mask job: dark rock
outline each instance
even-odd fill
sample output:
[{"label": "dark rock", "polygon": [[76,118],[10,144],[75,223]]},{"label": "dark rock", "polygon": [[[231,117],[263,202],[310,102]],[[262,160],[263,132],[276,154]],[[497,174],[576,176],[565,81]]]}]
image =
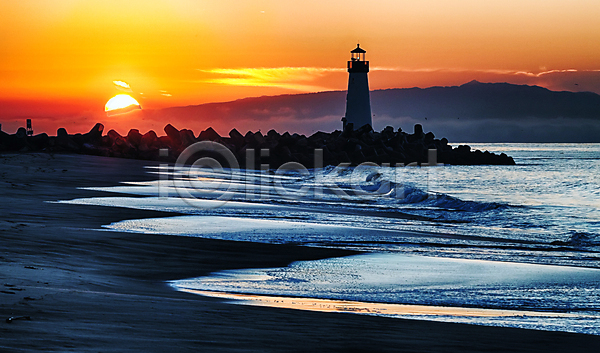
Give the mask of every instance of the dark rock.
[{"label": "dark rock", "polygon": [[345,127],[344,128],[342,135],[344,137],[351,137],[353,134],[354,128],[353,123],[347,123]]},{"label": "dark rock", "polygon": [[139,131],[138,129],[132,129],[128,132],[127,137],[127,141],[132,145],[136,147],[137,147],[141,144],[142,136]]},{"label": "dark rock", "polygon": [[210,127],[203,131],[202,131],[198,137],[198,140],[203,141],[209,140],[210,141],[216,141],[221,139],[221,136],[211,127]]},{"label": "dark rock", "polygon": [[[125,139],[119,133],[112,129],[107,133],[107,135],[108,137],[113,144],[118,140]],[[58,136],[59,138],[61,137],[60,130],[59,128],[59,132]],[[65,132],[66,134],[66,131]]]},{"label": "dark rock", "polygon": [[59,128],[57,131],[57,137],[60,138],[64,137],[68,137],[68,134],[66,129],[64,128]]},{"label": "dark rock", "polygon": [[[142,135],[142,137],[140,143],[140,150],[148,151],[154,147],[158,139],[158,137],[156,133],[152,130],[151,130],[146,133],[146,134]],[[154,149],[158,149],[157,147]]]},{"label": "dark rock", "polygon": [[350,155],[350,158],[353,165],[357,165],[367,161],[366,157],[365,156],[362,151],[358,150],[360,151],[356,151]]},{"label": "dark rock", "polygon": [[427,132],[429,133],[425,134],[424,139],[426,143],[430,143],[434,141],[435,137],[435,135],[431,132]]},{"label": "dark rock", "polygon": [[273,129],[272,129],[267,132],[267,138],[270,139],[275,140],[279,140],[281,136],[279,133],[278,133]]},{"label": "dark rock", "polygon": [[92,129],[87,133],[83,135],[84,139],[84,143],[95,144],[99,144],[101,143],[102,135],[104,128],[103,124],[99,123],[96,123]]},{"label": "dark rock", "polygon": [[55,142],[55,146],[60,150],[64,150],[73,152],[77,152],[80,150],[80,146],[75,143],[68,134],[65,128],[59,128],[57,131],[57,136]]},{"label": "dark rock", "polygon": [[350,163],[352,162],[349,156],[345,151],[342,151],[338,153],[336,157],[340,162],[341,163]]},{"label": "dark rock", "polygon": [[71,135],[70,136],[72,140],[73,141],[79,146],[81,147],[84,143],[84,138],[82,134],[78,133],[77,134]]},{"label": "dark rock", "polygon": [[112,141],[109,137],[108,135],[104,135],[106,136],[102,136],[101,142],[101,146],[105,147],[109,147],[112,146]]},{"label": "dark rock", "polygon": [[[319,131],[308,137],[287,132],[281,135],[276,130],[269,130],[265,137],[260,131],[255,133],[248,131],[244,137],[235,129],[230,130],[229,137],[222,138],[214,129],[209,127],[198,136],[199,140],[217,141],[233,152],[241,166],[245,166],[247,150],[253,149],[254,164],[248,168],[260,168],[261,163],[269,163],[271,168],[276,168],[287,162],[298,162],[308,168],[314,167],[314,149],[321,149],[323,153],[323,166],[344,163],[355,165],[365,162],[394,165],[422,164],[428,162],[428,150],[433,149],[438,150],[438,162],[448,164],[491,164],[508,165],[515,164],[513,159],[505,154],[498,155],[484,151],[472,151],[469,146],[463,145],[453,148],[448,143],[447,138],[437,139],[431,131],[424,135],[422,125],[416,123],[413,134],[408,134],[399,129],[395,132],[393,126],[387,126],[380,132],[374,132],[370,125],[366,125],[355,131],[350,123],[343,132],[338,130],[328,133]],[[99,155],[167,161],[173,162],[186,147],[196,142],[193,131],[185,129],[179,130],[169,124],[164,127],[167,136],[158,137],[154,130],[141,135],[139,130],[131,129],[125,138],[112,129],[102,137],[104,126],[98,123],[86,134],[69,135],[64,128],[57,129],[57,137],[50,137],[45,134],[27,137],[25,128],[20,128],[14,136],[0,131],[0,150],[22,151],[41,150],[80,152]],[[168,157],[160,157],[159,149],[169,149]],[[262,156],[261,149],[269,149],[269,156]]]},{"label": "dark rock", "polygon": [[164,129],[165,133],[166,133],[170,140],[170,141],[169,145],[174,148],[180,147],[181,143],[180,134],[179,130],[174,127],[170,124],[167,124]]},{"label": "dark rock", "polygon": [[291,160],[292,154],[290,150],[287,146],[283,146],[279,145],[273,149],[273,155],[275,155],[285,159]]},{"label": "dark rock", "polygon": [[364,125],[357,130],[356,129],[355,136],[360,136],[367,133],[372,132],[373,130],[370,124],[365,124],[367,125]]},{"label": "dark rock", "polygon": [[261,145],[265,143],[265,139],[261,132],[259,131],[258,131],[254,134],[254,138],[259,145]]},{"label": "dark rock", "polygon": [[8,146],[10,138],[10,135],[2,131],[0,131],[0,151],[3,151],[8,150]]},{"label": "dark rock", "polygon": [[245,145],[250,148],[256,148],[258,144],[254,137],[254,133],[250,131],[248,131],[244,136]]},{"label": "dark rock", "polygon": [[118,157],[127,158],[137,158],[137,150],[124,138],[115,141],[115,143],[111,150],[114,156]]},{"label": "dark rock", "polygon": [[265,139],[261,133],[259,131],[255,133],[249,132],[245,135],[244,140],[249,148],[260,148],[265,147]]},{"label": "dark rock", "polygon": [[27,140],[27,135],[23,136],[22,134],[17,134],[13,135],[8,135],[3,144],[5,149],[11,151],[21,151],[25,152],[33,150]]},{"label": "dark rock", "polygon": [[42,150],[48,147],[49,147],[49,143],[50,139],[48,135],[46,133],[42,133],[37,135],[29,137],[28,142],[30,143],[34,150]]},{"label": "dark rock", "polygon": [[244,140],[244,136],[239,133],[239,131],[234,128],[229,133],[231,143],[235,146],[236,150],[237,149],[241,148],[245,142]]},{"label": "dark rock", "polygon": [[421,138],[423,135],[423,128],[421,124],[415,124],[414,127],[414,131],[413,136],[414,134],[417,138]]},{"label": "dark rock", "polygon": [[157,138],[155,146],[159,149],[167,148],[168,149],[173,149],[173,143],[170,137],[168,136],[162,136]]},{"label": "dark rock", "polygon": [[109,148],[102,146],[96,145],[89,143],[84,143],[82,147],[82,151],[87,154],[107,157],[111,155],[110,150]]},{"label": "dark rock", "polygon": [[20,139],[22,138],[26,138],[27,136],[27,132],[25,128],[21,127],[17,129],[16,136],[16,137]]},{"label": "dark rock", "polygon": [[307,149],[309,141],[308,140],[305,136],[298,136],[298,137],[295,144],[296,150],[300,150],[303,151]]},{"label": "dark rock", "polygon": [[125,158],[137,158],[137,149],[124,137],[119,134],[114,130],[110,130],[107,134],[107,136],[112,145],[109,146],[110,154],[111,156]]},{"label": "dark rock", "polygon": [[196,139],[194,134],[192,130],[185,129],[181,129],[183,130],[180,130],[180,135],[182,146],[185,147],[189,146],[196,142]]},{"label": "dark rock", "polygon": [[470,152],[471,151],[471,147],[467,145],[460,145],[455,149],[460,153],[465,154]]}]

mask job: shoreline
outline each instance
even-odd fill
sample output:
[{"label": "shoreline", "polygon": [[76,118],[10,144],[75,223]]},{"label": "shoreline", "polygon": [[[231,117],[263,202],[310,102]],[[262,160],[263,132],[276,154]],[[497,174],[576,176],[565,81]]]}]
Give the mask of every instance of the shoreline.
[{"label": "shoreline", "polygon": [[[104,192],[75,189],[80,186],[110,186],[125,181],[141,181],[154,179],[142,167],[152,162],[76,155],[0,154],[0,210],[4,216],[0,220],[0,238],[5,245],[0,253],[0,272],[3,278],[0,296],[0,348],[16,348],[23,351],[37,351],[41,349],[88,351],[143,351],[194,350],[233,351],[243,348],[249,351],[396,351],[442,351],[471,352],[495,350],[500,351],[564,351],[575,346],[590,349],[600,346],[600,336],[444,323],[342,314],[232,305],[219,300],[178,292],[167,285],[165,281],[199,276],[220,270],[259,267],[284,266],[293,261],[349,255],[357,252],[332,249],[167,236],[111,232],[98,229],[101,225],[127,219],[172,216],[172,213],[94,206],[73,205],[44,202],[108,194]],[[28,315],[31,319],[6,323],[3,319]]]}]

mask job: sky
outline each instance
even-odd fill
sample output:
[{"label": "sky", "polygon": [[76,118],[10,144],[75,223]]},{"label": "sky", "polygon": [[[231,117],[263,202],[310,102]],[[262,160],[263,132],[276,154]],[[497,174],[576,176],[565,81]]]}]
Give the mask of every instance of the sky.
[{"label": "sky", "polygon": [[140,102],[143,109],[151,109],[228,101],[246,97],[338,90],[347,89],[346,62],[358,41],[365,50],[372,69],[369,75],[371,89],[459,85],[472,80],[537,85],[556,90],[600,92],[600,2],[596,0],[509,0],[497,1],[461,0],[447,1],[437,0],[403,1],[399,0],[345,1],[279,0],[275,1],[123,0],[22,0],[18,1],[0,0],[0,122],[4,131],[13,133],[28,118],[33,118],[35,131],[55,134],[57,128],[65,126],[70,133],[87,131],[98,121],[123,133],[133,126],[143,130],[144,123],[126,115],[106,116],[103,106],[110,98],[122,92],[112,82],[116,80],[126,82],[131,86],[130,95]]}]

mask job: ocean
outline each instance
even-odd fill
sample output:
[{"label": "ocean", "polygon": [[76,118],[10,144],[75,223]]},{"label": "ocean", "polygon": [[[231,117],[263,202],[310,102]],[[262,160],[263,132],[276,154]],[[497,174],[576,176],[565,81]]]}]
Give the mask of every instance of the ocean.
[{"label": "ocean", "polygon": [[354,168],[340,166],[308,171],[297,165],[277,171],[256,171],[196,168],[186,165],[147,169],[157,177],[155,181],[130,183],[108,188],[87,188],[126,194],[121,196],[67,200],[61,202],[138,208],[179,212],[184,216],[124,221],[106,225],[108,230],[272,243],[288,243],[309,246],[342,248],[362,251],[360,255],[312,261],[295,262],[284,268],[244,269],[218,272],[206,277],[179,280],[169,283],[175,288],[252,305],[281,306],[285,300],[267,300],[276,297],[299,303],[299,298],[325,300],[331,302],[302,302],[313,310],[333,305],[339,311],[405,318],[585,333],[600,335],[600,144],[469,144],[472,148],[507,154],[515,158],[515,166],[387,166],[365,165]]}]

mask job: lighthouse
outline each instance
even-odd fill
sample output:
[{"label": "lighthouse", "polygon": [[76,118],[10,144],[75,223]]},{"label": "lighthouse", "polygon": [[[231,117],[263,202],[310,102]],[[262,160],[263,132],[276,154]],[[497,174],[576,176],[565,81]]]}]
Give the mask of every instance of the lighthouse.
[{"label": "lighthouse", "polygon": [[357,44],[357,47],[351,51],[351,60],[347,62],[349,75],[347,96],[346,97],[346,115],[342,118],[344,130],[348,124],[353,123],[353,129],[357,129],[367,124],[372,125],[369,88],[368,83],[369,62],[365,60],[366,51]]}]

